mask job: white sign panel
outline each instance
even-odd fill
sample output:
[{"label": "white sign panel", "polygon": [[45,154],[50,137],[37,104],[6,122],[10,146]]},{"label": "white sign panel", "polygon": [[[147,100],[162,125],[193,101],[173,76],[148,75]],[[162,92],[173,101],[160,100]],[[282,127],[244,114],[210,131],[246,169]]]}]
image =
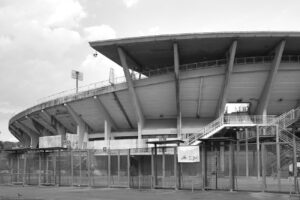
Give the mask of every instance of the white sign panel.
[{"label": "white sign panel", "polygon": [[62,143],[60,134],[55,136],[49,136],[39,137],[39,148],[45,148],[58,147],[62,147]]},{"label": "white sign panel", "polygon": [[178,149],[178,162],[183,163],[187,163],[200,162],[199,146],[179,146]]}]

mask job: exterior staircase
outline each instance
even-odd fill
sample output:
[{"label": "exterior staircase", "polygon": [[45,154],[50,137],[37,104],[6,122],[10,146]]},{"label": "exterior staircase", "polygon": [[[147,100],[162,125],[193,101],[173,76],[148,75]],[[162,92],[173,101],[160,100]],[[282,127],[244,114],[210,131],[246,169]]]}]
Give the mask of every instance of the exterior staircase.
[{"label": "exterior staircase", "polygon": [[246,115],[235,115],[221,116],[204,127],[198,130],[197,133],[189,134],[186,140],[185,145],[196,145],[200,143],[199,138],[205,139],[210,137],[225,127],[251,126],[255,126],[261,124],[266,124],[267,126],[278,125],[281,132],[280,133],[281,140],[285,142],[288,140],[283,130],[287,131],[285,129],[300,119],[300,107],[291,110],[277,117],[271,116],[261,116],[252,115],[254,116]]},{"label": "exterior staircase", "polygon": [[199,139],[201,138],[204,139],[208,138],[212,136],[216,133],[218,132],[225,127],[243,127],[248,126],[248,127],[252,126],[256,126],[257,124],[270,123],[274,121],[274,117],[272,116],[266,116],[263,118],[262,116],[252,115],[229,115],[225,116],[223,115],[221,116],[204,127],[200,129],[195,133],[188,135],[185,145],[196,145],[200,143]]},{"label": "exterior staircase", "polygon": [[[298,121],[300,117],[300,107],[298,107],[287,112],[274,119],[269,125],[271,126],[274,125],[278,125],[279,137],[280,142],[282,142],[286,143],[283,148],[280,149],[280,164],[281,168],[292,163],[292,159],[289,157],[293,155],[293,139],[295,136],[296,144],[296,149],[298,156],[300,152],[300,138],[296,136],[287,129],[288,127]],[[271,168],[276,169],[276,164],[277,166],[276,159],[274,162],[270,163]]]}]

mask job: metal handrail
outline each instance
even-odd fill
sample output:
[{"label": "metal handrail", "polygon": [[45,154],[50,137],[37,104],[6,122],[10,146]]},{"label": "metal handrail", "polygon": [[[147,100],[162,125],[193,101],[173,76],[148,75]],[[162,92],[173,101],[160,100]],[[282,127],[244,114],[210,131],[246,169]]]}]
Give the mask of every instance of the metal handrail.
[{"label": "metal handrail", "polygon": [[254,124],[252,125],[259,124],[267,124],[271,122],[276,117],[271,115],[267,116],[259,115],[229,115],[225,116],[221,115],[221,116],[204,127],[200,129],[199,130],[197,134],[190,134],[187,139],[188,144],[192,144],[193,143],[198,139],[203,137],[217,129],[224,125],[249,124]]}]

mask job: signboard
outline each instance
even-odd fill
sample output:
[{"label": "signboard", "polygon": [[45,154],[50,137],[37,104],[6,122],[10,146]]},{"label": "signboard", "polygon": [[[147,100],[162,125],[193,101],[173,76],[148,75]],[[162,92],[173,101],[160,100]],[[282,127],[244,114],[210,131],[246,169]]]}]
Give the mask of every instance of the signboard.
[{"label": "signboard", "polygon": [[61,135],[58,135],[54,136],[49,136],[39,137],[39,148],[47,148],[58,147],[62,147]]},{"label": "signboard", "polygon": [[200,162],[200,159],[199,146],[179,146],[178,149],[178,162],[181,163],[187,163]]},{"label": "signboard", "polygon": [[75,70],[72,70],[71,77],[74,79],[78,80],[83,81],[83,73]]}]

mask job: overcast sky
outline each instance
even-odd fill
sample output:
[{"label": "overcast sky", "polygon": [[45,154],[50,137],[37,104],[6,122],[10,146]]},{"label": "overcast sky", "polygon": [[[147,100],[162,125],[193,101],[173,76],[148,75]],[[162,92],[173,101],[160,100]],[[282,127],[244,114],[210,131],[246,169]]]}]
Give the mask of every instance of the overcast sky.
[{"label": "overcast sky", "polygon": [[116,68],[116,74],[121,75],[120,67],[111,62],[103,56],[93,57],[93,50],[88,46],[88,41],[146,35],[181,33],[200,32],[233,31],[300,31],[300,1],[278,0],[265,1],[261,0],[253,0],[249,1],[243,0],[184,0],[180,1],[172,0],[0,0],[0,132],[0,140],[17,141],[8,131],[8,120],[15,114],[37,104],[37,99],[65,90],[71,89],[76,85],[70,74],[72,69],[84,72],[84,81],[79,84],[84,85],[108,79],[110,67]]}]

